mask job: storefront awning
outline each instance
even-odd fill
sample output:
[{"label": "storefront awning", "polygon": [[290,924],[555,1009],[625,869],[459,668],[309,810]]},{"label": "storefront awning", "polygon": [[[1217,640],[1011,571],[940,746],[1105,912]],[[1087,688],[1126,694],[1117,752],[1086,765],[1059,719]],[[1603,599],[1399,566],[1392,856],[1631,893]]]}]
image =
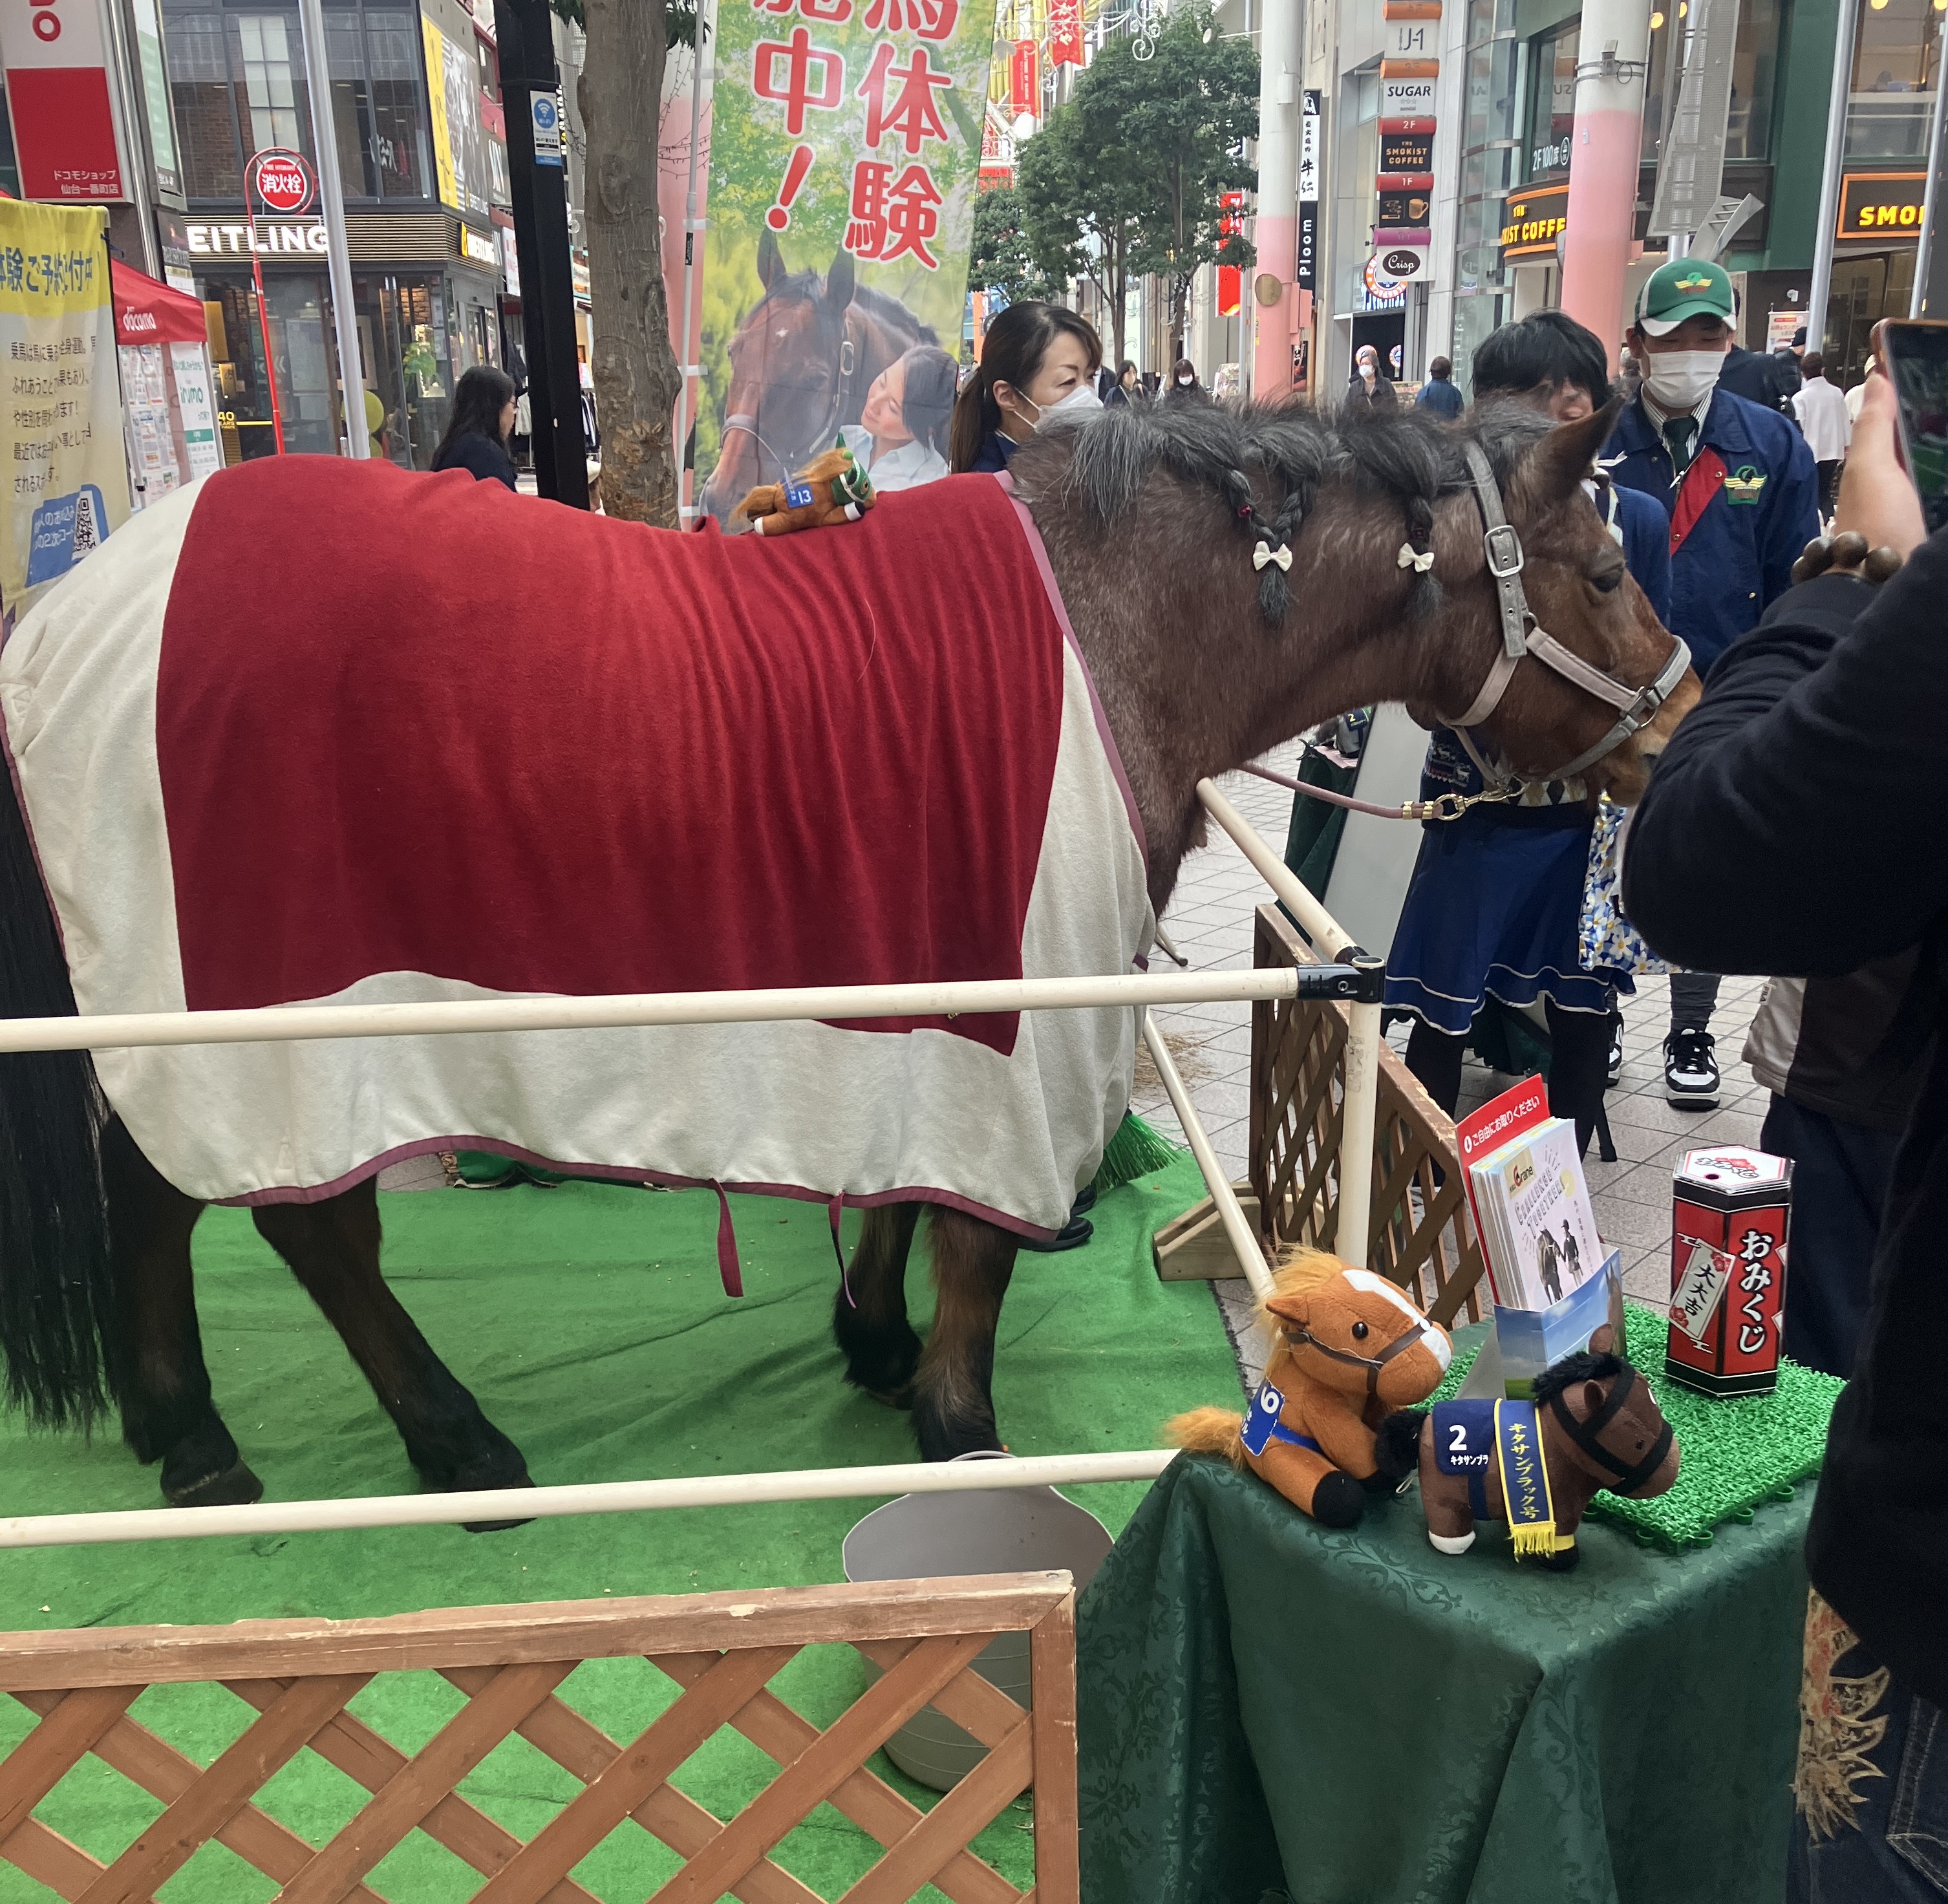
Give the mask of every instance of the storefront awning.
[{"label": "storefront awning", "polygon": [[170,342],[205,343],[208,334],[205,309],[199,300],[111,259],[111,287],[118,345],[134,346]]}]

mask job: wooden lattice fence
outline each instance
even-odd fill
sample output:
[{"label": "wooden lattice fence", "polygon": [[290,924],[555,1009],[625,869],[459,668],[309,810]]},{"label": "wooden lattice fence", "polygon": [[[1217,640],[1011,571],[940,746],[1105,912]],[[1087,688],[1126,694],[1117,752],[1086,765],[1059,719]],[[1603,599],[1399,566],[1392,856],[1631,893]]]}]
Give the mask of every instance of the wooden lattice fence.
[{"label": "wooden lattice fence", "polygon": [[[1249,1135],[1250,1182],[1267,1248],[1297,1245],[1331,1248],[1338,1226],[1338,1158],[1342,1121],[1348,1008],[1329,1001],[1268,1000],[1253,1004]],[[1369,1267],[1401,1283],[1438,1322],[1481,1319],[1475,1290],[1484,1265],[1465,1204],[1453,1121],[1437,1106],[1385,1042],[1380,1044]],[[1317,963],[1316,956],[1279,907],[1267,904],[1256,910],[1255,965],[1260,967]]]},{"label": "wooden lattice fence", "polygon": [[[423,1832],[482,1875],[479,1904],[597,1904],[570,1871],[613,1831],[646,1831],[685,1861],[653,1894],[656,1904],[701,1904],[728,1894],[751,1904],[826,1904],[768,1854],[812,1811],[827,1801],[883,1848],[876,1862],[843,1893],[844,1904],[895,1904],[930,1882],[957,1904],[1075,1904],[1078,1897],[1073,1595],[1067,1574],[1034,1574],[436,1611],[355,1621],[294,1620],[16,1634],[0,1639],[0,1685],[39,1722],[0,1766],[0,1856],[64,1899],[106,1904],[146,1901],[208,1842],[220,1842],[278,1884],[281,1904],[387,1904],[366,1879],[411,1833]],[[112,1862],[103,1863],[33,1815],[89,1754],[165,1808]],[[930,1704],[989,1747],[985,1758],[926,1813],[864,1767],[887,1737]],[[580,1782],[582,1791],[525,1842],[460,1792],[461,1783],[510,1735],[524,1739]],[[681,1690],[644,1729],[621,1743],[555,1695],[578,1664],[634,1655],[646,1657]],[[467,1701],[417,1752],[407,1754],[347,1708],[375,1675],[430,1669],[442,1674]],[[315,1845],[253,1801],[284,1768],[307,1751],[334,1766],[371,1795],[347,1824]],[[206,1763],[197,1762],[129,1715],[147,1687],[214,1682],[238,1699],[238,1736]],[[882,1673],[833,1723],[820,1729],[768,1688],[803,1647],[835,1642],[852,1645]],[[671,1782],[673,1773],[727,1726],[777,1763],[777,1775],[734,1816],[721,1819]],[[979,1831],[1030,1788],[1034,1809],[1034,1887],[1026,1894],[967,1847]],[[1031,1713],[971,1670],[976,1655],[999,1633],[1030,1633]]]}]

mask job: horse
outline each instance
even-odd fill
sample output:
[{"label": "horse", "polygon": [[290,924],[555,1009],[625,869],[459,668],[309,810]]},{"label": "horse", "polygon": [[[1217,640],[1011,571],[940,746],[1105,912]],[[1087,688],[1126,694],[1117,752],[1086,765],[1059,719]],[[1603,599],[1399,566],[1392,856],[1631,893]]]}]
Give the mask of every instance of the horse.
[{"label": "horse", "polygon": [[836,441],[841,426],[860,422],[866,395],[880,373],[914,346],[936,344],[937,335],[898,299],[876,288],[856,286],[852,255],[840,248],[824,278],[810,269],[787,274],[773,234],[761,234],[756,264],[764,293],[727,346],[731,373],[718,462],[702,492],[702,505],[711,516],[730,526],[737,501],[752,487],[783,479]]},{"label": "horse", "polygon": [[[1046,668],[1066,696],[1062,739],[1099,749],[1098,801],[1124,826],[1120,846],[1069,852],[1038,929],[1101,912],[1134,957],[1204,832],[1197,788],[1340,711],[1388,699],[1467,718],[1499,770],[1553,779],[1571,771],[1627,804],[1698,689],[1583,488],[1616,408],[1559,428],[1514,410],[1448,426],[1414,411],[1362,417],[1249,406],[1118,413],[1048,428],[1019,449],[1007,481],[969,475],[888,498],[857,525],[773,543],[610,522],[464,482],[318,458],[265,459],[206,479],[143,514],[38,603],[0,650],[0,705],[14,773],[0,792],[0,1016],[98,1011],[104,969],[150,969],[134,941],[194,892],[172,830],[103,792],[126,747],[83,727],[95,767],[48,778],[44,693],[64,679],[130,707],[116,643],[153,666],[194,629],[164,615],[181,590],[237,622],[234,667],[191,681],[183,718],[219,777],[234,746],[279,761],[308,722],[321,766],[277,792],[288,822],[234,800],[211,823],[218,837],[262,833],[208,956],[233,962],[281,947],[246,1003],[343,997],[346,942],[445,930],[450,854],[410,854],[362,904],[298,930],[268,896],[274,862],[287,881],[357,876],[369,852],[344,831],[355,795],[390,830],[423,841],[424,809],[529,777],[518,748],[529,696],[571,730],[594,779],[614,777],[641,743],[594,731],[608,702],[558,671],[514,680],[542,620],[570,615],[562,572],[606,587],[601,622],[577,637],[627,656],[657,637],[665,674],[700,643],[696,669],[715,681],[724,659],[647,569],[774,578],[901,537],[937,589],[941,523],[1003,513],[1007,526],[953,596],[930,705],[851,712],[904,636],[893,581],[867,579],[849,628],[845,666],[761,684],[835,759],[839,793],[814,812],[784,809],[720,846],[678,824],[651,842],[744,906],[751,835],[793,826],[820,852],[864,749],[910,727],[938,754],[1002,716],[1020,674]],[[428,1344],[383,1279],[375,1174],[392,1155],[451,1148],[457,1125],[417,1123],[410,1093],[375,1105],[358,1054],[382,1048],[401,1065],[432,1047],[495,1053],[480,1090],[515,1092],[622,1031],[175,1048],[165,1109],[132,1134],[129,1084],[155,1052],[29,1053],[0,1057],[0,1335],[8,1400],[39,1425],[83,1428],[115,1407],[126,1444],[178,1506],[254,1501],[262,1487],[220,1415],[200,1345],[191,1285],[191,1232],[207,1201],[238,1200],[334,1325],[431,1489],[498,1488],[529,1481],[520,1452]],[[787,1191],[864,1209],[833,1320],[847,1381],[910,1412],[923,1459],[1003,1447],[991,1389],[997,1326],[1021,1239],[1057,1227],[1128,1100],[1130,1013],[1035,1014],[1003,1025],[681,1027],[661,1034],[652,1083],[705,1093],[656,1141],[708,1152],[715,1106],[753,1145],[808,1127],[834,1162]],[[591,923],[560,992],[684,988],[602,981],[656,920],[662,864],[632,835],[593,895],[560,882],[578,829],[564,826],[529,852],[498,851],[503,917],[431,954],[380,957],[369,997],[422,998],[544,989],[513,968],[533,912],[579,905]],[[817,867],[815,904],[749,915],[732,984],[773,983],[782,947],[858,981],[866,896]],[[524,594],[543,603],[445,740],[386,746],[361,669],[405,656],[425,670],[424,723],[466,691],[470,643]],[[214,594],[223,533],[287,520],[296,488],[330,485],[320,534],[349,536],[333,513],[377,499],[337,554],[295,554],[275,601],[244,606]],[[1002,975],[964,958],[982,908],[897,842],[923,789],[903,782],[878,848],[879,882],[935,907],[947,977]],[[288,1084],[299,1076],[387,1121],[353,1168],[285,1162],[278,1134],[318,1110]],[[1087,1056],[1086,1090],[1013,1109],[1005,1142],[985,1099],[1008,1036]],[[295,667],[301,612],[320,678],[364,698],[346,715],[305,701],[268,724],[250,706],[215,730],[240,671]],[[1059,611],[1034,671],[983,665],[999,601],[1025,589]],[[867,1180],[872,1144],[918,1127],[949,1132],[936,1175]],[[148,882],[154,901],[66,918],[61,880],[113,874]],[[905,1268],[924,1207],[938,1300],[925,1343],[907,1321]],[[662,783],[733,793],[754,752],[727,742],[724,756],[678,762]],[[224,1053],[250,1054],[262,1110],[195,1084]],[[743,1182],[718,1157],[637,1161],[635,1180]],[[832,1056],[879,1065],[870,1090],[803,1102]],[[225,1150],[262,1143],[278,1155],[278,1192],[230,1180]],[[954,1186],[975,1171],[1038,1174],[1032,1199]],[[473,525],[467,552],[439,544],[435,592],[422,518]],[[951,813],[932,842],[987,851],[988,823]],[[782,1087],[763,1067],[793,1036],[818,1058]],[[974,1084],[948,1091],[920,1066],[951,1045]],[[783,611],[749,633],[768,667],[787,631]],[[1021,787],[998,754],[988,772],[997,801],[1019,804]],[[695,1078],[695,1052],[730,1052],[737,1074]],[[628,1135],[656,1121],[653,1090],[613,1127]],[[206,818],[194,774],[175,789],[187,823]],[[1063,845],[1031,811],[1028,858]],[[154,705],[129,728],[129,745],[154,745]],[[186,1152],[166,1175],[144,1147]],[[278,829],[306,830],[301,860]],[[168,538],[174,569],[147,573]]]},{"label": "horse", "polygon": [[[1588,1350],[1563,1358],[1537,1377],[1531,1391],[1553,1518],[1554,1551],[1540,1556],[1550,1571],[1568,1571],[1580,1558],[1575,1533],[1593,1498],[1605,1490],[1634,1499],[1651,1499],[1668,1491],[1678,1477],[1680,1455],[1673,1434],[1649,1388],[1632,1366],[1614,1352],[1614,1331],[1605,1323],[1593,1333]],[[1441,1553],[1459,1555],[1473,1546],[1478,1520],[1509,1518],[1499,1453],[1476,1475],[1442,1471],[1435,1414],[1404,1411],[1391,1420],[1401,1426],[1419,1421],[1418,1456],[1420,1491],[1430,1543]]]},{"label": "horse", "polygon": [[1165,1425],[1168,1439],[1187,1452],[1223,1455],[1236,1468],[1249,1468],[1321,1524],[1345,1528],[1361,1519],[1366,1496],[1390,1494],[1412,1468],[1411,1446],[1395,1431],[1383,1446],[1376,1431],[1438,1386],[1452,1360],[1450,1338],[1388,1279],[1320,1252],[1301,1251],[1281,1265],[1258,1310],[1273,1341],[1255,1410],[1274,1397],[1278,1412],[1259,1453],[1247,1444],[1245,1418],[1214,1407],[1192,1410]]}]

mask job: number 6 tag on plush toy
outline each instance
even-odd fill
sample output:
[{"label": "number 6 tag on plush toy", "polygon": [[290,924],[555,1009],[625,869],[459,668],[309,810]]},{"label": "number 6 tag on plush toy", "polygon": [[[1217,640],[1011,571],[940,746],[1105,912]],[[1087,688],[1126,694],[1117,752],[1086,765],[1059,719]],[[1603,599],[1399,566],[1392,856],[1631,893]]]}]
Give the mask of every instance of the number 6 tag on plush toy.
[{"label": "number 6 tag on plush toy", "polygon": [[1255,1457],[1262,1456],[1277,1426],[1285,1399],[1281,1391],[1268,1381],[1262,1382],[1255,1394],[1240,1434],[1243,1447]]}]

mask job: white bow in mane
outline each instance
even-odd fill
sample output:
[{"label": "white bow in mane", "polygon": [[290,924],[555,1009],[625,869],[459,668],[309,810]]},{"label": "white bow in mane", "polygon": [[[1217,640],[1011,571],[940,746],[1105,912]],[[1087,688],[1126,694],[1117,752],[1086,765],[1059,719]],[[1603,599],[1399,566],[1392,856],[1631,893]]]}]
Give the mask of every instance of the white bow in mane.
[{"label": "white bow in mane", "polygon": [[1274,548],[1262,541],[1255,544],[1252,559],[1255,571],[1261,571],[1269,563],[1276,563],[1283,572],[1289,572],[1293,557],[1289,544]]},{"label": "white bow in mane", "polygon": [[1403,570],[1411,567],[1417,573],[1425,574],[1432,569],[1435,559],[1433,550],[1416,552],[1410,544],[1404,541],[1397,554],[1397,566]]}]

